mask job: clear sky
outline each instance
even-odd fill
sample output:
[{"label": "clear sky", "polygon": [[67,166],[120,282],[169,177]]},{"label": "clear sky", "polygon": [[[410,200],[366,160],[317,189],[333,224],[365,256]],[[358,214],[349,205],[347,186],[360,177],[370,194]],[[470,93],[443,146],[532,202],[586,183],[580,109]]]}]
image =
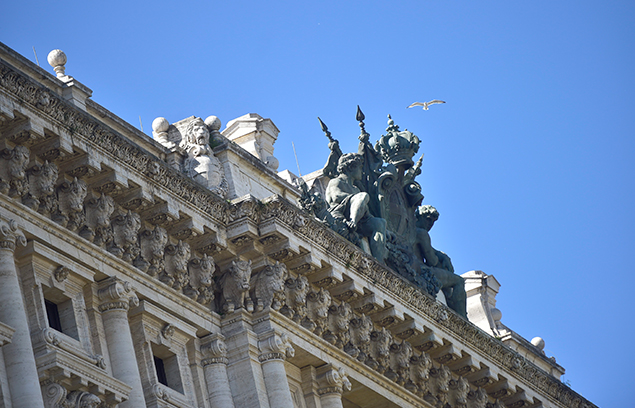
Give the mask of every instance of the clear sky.
[{"label": "clear sky", "polygon": [[[635,133],[635,4],[631,1],[499,1],[428,0],[406,1],[136,1],[4,1],[0,40],[34,62],[34,46],[42,66],[52,72],[45,59],[49,51],[58,47],[68,54],[67,73],[94,90],[93,99],[138,128],[140,116],[147,135],[153,119],[161,115],[173,123],[188,116],[218,116],[224,124],[248,112],[271,118],[281,131],[274,149],[281,168],[298,173],[292,148],[294,142],[303,175],[323,167],[328,153],[327,142],[315,117],[320,116],[346,151],[355,151],[359,130],[354,114],[358,103],[366,115],[366,128],[375,142],[386,129],[386,114],[422,139],[420,151],[426,154],[420,181],[427,204],[436,206],[441,215],[431,234],[434,246],[450,255],[458,273],[479,269],[496,277],[502,285],[497,304],[503,315],[502,322],[526,338],[544,337],[547,352],[568,370],[564,377],[574,389],[601,407],[623,407],[632,402],[635,324],[631,309],[635,216]],[[439,98],[448,102],[426,110],[405,108],[409,103]]]}]

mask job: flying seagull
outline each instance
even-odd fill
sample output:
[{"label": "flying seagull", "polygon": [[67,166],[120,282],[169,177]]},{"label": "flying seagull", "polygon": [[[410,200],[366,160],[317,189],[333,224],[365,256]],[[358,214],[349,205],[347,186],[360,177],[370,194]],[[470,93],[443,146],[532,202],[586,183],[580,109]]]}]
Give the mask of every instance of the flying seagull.
[{"label": "flying seagull", "polygon": [[416,102],[407,107],[407,108],[411,108],[417,106],[422,106],[423,108],[423,110],[429,110],[429,106],[433,104],[437,104],[446,103],[445,101],[434,99],[436,100],[434,100],[427,102]]}]

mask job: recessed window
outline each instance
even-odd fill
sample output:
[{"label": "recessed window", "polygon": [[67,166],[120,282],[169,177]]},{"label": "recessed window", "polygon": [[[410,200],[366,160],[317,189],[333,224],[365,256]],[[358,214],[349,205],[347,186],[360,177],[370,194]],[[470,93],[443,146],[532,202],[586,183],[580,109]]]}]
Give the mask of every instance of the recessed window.
[{"label": "recessed window", "polygon": [[50,327],[79,341],[79,337],[72,300],[60,294],[59,295],[51,291],[44,293],[44,300],[49,327]]},{"label": "recessed window", "polygon": [[45,300],[46,309],[49,326],[50,327],[58,331],[62,332],[62,328],[60,318],[58,306],[53,301]]},{"label": "recessed window", "polygon": [[167,347],[154,344],[152,344],[152,348],[154,360],[155,369],[157,377],[157,382],[166,386],[183,394],[183,387],[181,379],[178,358],[175,354],[170,351]]},{"label": "recessed window", "polygon": [[161,358],[154,356],[154,361],[157,377],[158,382],[166,386],[170,386],[168,384],[165,368],[165,366],[163,361]]}]

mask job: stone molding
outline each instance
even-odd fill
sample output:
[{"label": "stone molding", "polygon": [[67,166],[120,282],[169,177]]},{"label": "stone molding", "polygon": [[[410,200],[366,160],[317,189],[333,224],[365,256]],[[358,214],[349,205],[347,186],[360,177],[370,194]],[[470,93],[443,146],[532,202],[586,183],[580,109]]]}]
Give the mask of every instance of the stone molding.
[{"label": "stone molding", "polygon": [[[559,403],[569,407],[594,406],[574,391],[518,354],[470,323],[464,320],[408,282],[370,258],[359,249],[310,217],[282,197],[274,196],[246,207],[245,201],[234,204],[228,203],[184,176],[156,157],[150,155],[133,143],[64,100],[58,95],[0,60],[0,84],[4,90],[26,105],[48,117],[59,126],[70,131],[75,137],[80,138],[96,146],[144,176],[154,184],[169,189],[171,193],[204,212],[215,221],[227,225],[245,217],[256,224],[274,218],[290,227],[298,236],[317,245],[344,264],[349,265],[378,287],[399,299],[408,306],[435,320],[439,326],[461,339],[480,353]],[[0,235],[0,248],[15,249],[16,240],[21,243],[22,238],[9,235],[4,238]],[[99,309],[104,311],[116,308],[127,310],[128,306],[124,300],[104,302]]]}]

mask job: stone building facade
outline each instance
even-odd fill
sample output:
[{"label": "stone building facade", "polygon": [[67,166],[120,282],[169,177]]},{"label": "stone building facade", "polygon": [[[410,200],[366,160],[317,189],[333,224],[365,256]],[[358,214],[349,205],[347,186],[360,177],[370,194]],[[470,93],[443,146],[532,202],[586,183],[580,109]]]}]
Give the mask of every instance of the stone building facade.
[{"label": "stone building facade", "polygon": [[278,131],[272,121],[251,113],[234,120],[221,132],[218,118],[188,118],[170,125],[163,117],[154,121],[153,140],[93,101],[91,90],[64,72],[65,55],[59,52],[48,55],[57,75],[52,75],[0,43],[0,351],[0,406],[15,408],[52,407],[350,408],[409,407],[495,408],[545,407],[589,408],[595,406],[558,380],[564,369],[542,353],[540,340],[530,343],[500,323],[500,313],[495,307],[496,279],[476,270],[465,275],[470,323],[298,208],[300,193],[290,172],[280,172],[272,150]]}]

